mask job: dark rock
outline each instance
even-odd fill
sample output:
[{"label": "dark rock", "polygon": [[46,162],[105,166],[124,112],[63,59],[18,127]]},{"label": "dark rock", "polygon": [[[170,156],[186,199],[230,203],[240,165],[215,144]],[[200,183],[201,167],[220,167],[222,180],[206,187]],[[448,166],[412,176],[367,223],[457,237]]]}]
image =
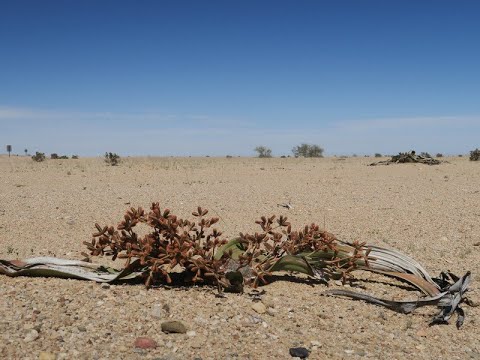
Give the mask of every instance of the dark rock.
[{"label": "dark rock", "polygon": [[161,330],[166,333],[183,333],[183,334],[187,332],[187,328],[185,324],[183,322],[175,320],[170,320],[172,321],[167,321],[162,323],[161,326]]},{"label": "dark rock", "polygon": [[309,350],[303,347],[297,347],[295,348],[291,348],[290,347],[289,352],[292,357],[298,357],[302,359],[306,359],[309,355]]}]

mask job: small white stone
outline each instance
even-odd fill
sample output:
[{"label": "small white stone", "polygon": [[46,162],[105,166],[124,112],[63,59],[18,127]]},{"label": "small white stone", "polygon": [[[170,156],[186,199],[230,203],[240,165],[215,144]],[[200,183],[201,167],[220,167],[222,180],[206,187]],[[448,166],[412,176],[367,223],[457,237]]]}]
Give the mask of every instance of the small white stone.
[{"label": "small white stone", "polygon": [[31,342],[37,340],[39,337],[39,333],[35,330],[31,329],[27,334],[24,339],[25,342]]},{"label": "small white stone", "polygon": [[264,314],[266,311],[266,307],[263,303],[259,302],[257,302],[252,305],[252,309],[256,312],[260,314]]}]

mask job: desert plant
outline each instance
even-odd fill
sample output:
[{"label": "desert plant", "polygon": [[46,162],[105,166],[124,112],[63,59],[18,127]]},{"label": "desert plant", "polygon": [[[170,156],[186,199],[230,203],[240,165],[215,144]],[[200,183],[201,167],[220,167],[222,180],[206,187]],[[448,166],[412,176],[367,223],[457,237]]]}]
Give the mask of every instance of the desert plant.
[{"label": "desert plant", "polygon": [[66,155],[61,155],[63,156],[59,156],[58,159],[68,159],[70,158]]},{"label": "desert plant", "polygon": [[45,154],[37,151],[32,157],[33,160],[37,162],[41,162],[45,160],[46,159]]},{"label": "desert plant", "polygon": [[375,153],[374,155],[376,158],[381,157],[382,157],[382,154],[380,153]]},{"label": "desert plant", "polygon": [[254,150],[258,155],[259,158],[271,158],[272,156],[272,150],[264,146],[257,146]]},{"label": "desert plant", "polygon": [[390,160],[376,162],[369,164],[370,166],[381,165],[397,164],[402,163],[421,163],[429,165],[436,165],[441,164],[441,161],[436,159],[431,158],[427,153],[421,153],[429,156],[417,155],[416,155],[415,151],[410,151],[412,152],[400,153],[398,155],[392,156]]},{"label": "desert plant", "polygon": [[432,156],[427,152],[421,152],[420,155],[421,157],[428,158],[432,158]]},{"label": "desert plant", "polygon": [[104,156],[104,159],[106,163],[112,166],[117,166],[120,161],[120,157],[118,154],[110,152],[106,152]]},{"label": "desert plant", "polygon": [[72,155],[71,159],[79,159],[79,156],[77,155]]},{"label": "desert plant", "polygon": [[480,160],[480,151],[477,147],[475,150],[470,151],[470,158],[468,158],[472,161],[476,161]]},{"label": "desert plant", "polygon": [[58,159],[59,157],[57,153],[52,153],[50,156],[51,159]]},{"label": "desert plant", "polygon": [[26,156],[28,156],[28,149],[24,149],[25,155]]},{"label": "desert plant", "polygon": [[12,145],[6,145],[6,149],[9,155],[10,158],[10,154],[12,150]]},{"label": "desert plant", "polygon": [[[117,227],[95,225],[97,229],[91,242],[84,242],[90,251],[90,255],[112,255],[112,259],[126,258],[124,269],[115,279],[119,279],[120,274],[142,276],[147,287],[157,284],[193,284],[200,283],[216,285],[219,289],[242,291],[244,284],[255,286],[267,283],[273,272],[282,271],[300,272],[327,281],[331,279],[341,279],[345,282],[354,270],[366,270],[397,278],[414,286],[425,294],[425,298],[412,301],[395,301],[379,299],[372,296],[347,290],[329,290],[326,295],[345,296],[377,304],[402,313],[409,313],[418,307],[435,304],[443,309],[434,319],[432,323],[445,323],[454,312],[458,313],[457,326],[461,326],[464,316],[459,304],[466,300],[465,296],[471,277],[470,271],[461,278],[449,273],[443,273],[440,279],[434,279],[413,259],[396,251],[354,241],[350,243],[339,240],[332,234],[320,229],[316,224],[307,225],[295,232],[286,217],[262,217],[256,222],[262,230],[253,234],[241,234],[238,238],[228,241],[222,237],[222,233],[211,226],[218,222],[218,218],[207,218],[208,210],[199,207],[193,214],[196,220],[182,220],[166,209],[162,211],[158,203],[153,203],[148,214],[141,208],[130,208]],[[146,224],[152,231],[141,237],[133,230],[139,224]]]},{"label": "desert plant", "polygon": [[439,158],[443,157],[443,154],[442,153],[438,153],[437,152],[436,157]]},{"label": "desert plant", "polygon": [[292,149],[292,152],[295,157],[323,157],[323,155],[324,149],[322,148],[318,145],[312,145],[304,143],[301,143],[303,144],[297,146]]}]

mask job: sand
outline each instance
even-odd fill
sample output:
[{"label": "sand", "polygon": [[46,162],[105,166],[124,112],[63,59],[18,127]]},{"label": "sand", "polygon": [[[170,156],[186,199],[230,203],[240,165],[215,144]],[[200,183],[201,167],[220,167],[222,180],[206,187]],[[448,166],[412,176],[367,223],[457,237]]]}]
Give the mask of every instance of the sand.
[{"label": "sand", "polygon": [[[315,221],[343,240],[358,240],[399,250],[414,257],[433,275],[445,269],[460,275],[471,269],[474,277],[470,297],[478,302],[479,293],[475,277],[479,274],[480,243],[480,162],[471,162],[466,158],[444,158],[449,162],[436,166],[409,164],[369,167],[374,158],[272,159],[234,158],[125,158],[118,167],[107,166],[101,158],[34,162],[29,158],[0,156],[0,259],[11,259],[44,255],[81,260],[82,242],[90,240],[95,224],[116,224],[129,206],[147,206],[155,200],[181,217],[188,217],[199,204],[221,219],[218,226],[227,237],[257,230],[255,222],[261,215],[285,214],[296,228]],[[410,315],[401,315],[376,306],[345,299],[320,296],[327,287],[303,280],[291,281],[284,277],[260,289],[267,313],[259,314],[253,308],[255,296],[250,288],[243,294],[227,294],[225,298],[216,297],[214,288],[146,289],[140,285],[103,286],[84,281],[43,278],[11,278],[0,276],[0,358],[12,359],[288,359],[290,347],[302,346],[311,350],[309,359],[344,359],[367,358],[400,359],[480,358],[478,331],[480,308],[464,306],[467,316],[463,329],[457,330],[454,324],[429,327],[428,322],[437,309],[420,310]],[[417,293],[389,285],[399,283],[365,274],[358,274],[360,285],[370,293],[387,298],[416,297]],[[183,321],[190,331],[186,334],[165,334],[159,324],[171,319]],[[134,347],[135,338],[147,336],[159,343],[156,349],[145,350]],[[289,210],[276,205],[286,201],[294,206]],[[332,283],[329,288],[340,288],[341,284]],[[96,263],[107,259],[93,258]]]}]

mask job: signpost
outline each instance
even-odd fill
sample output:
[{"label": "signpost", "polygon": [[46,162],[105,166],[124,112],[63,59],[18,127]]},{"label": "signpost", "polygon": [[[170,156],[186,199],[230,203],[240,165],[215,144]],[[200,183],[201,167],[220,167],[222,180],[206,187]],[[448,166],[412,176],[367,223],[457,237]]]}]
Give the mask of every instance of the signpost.
[{"label": "signpost", "polygon": [[9,154],[9,158],[10,156],[10,154],[12,150],[12,146],[11,145],[7,145],[6,148],[6,149]]}]

